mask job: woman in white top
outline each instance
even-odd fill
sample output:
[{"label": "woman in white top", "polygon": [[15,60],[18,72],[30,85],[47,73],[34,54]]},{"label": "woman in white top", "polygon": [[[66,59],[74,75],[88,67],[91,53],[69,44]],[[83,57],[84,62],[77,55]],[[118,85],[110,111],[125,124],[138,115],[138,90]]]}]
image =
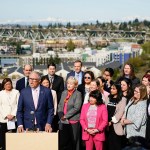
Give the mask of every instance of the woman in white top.
[{"label": "woman in white top", "polygon": [[[0,147],[4,150],[5,150],[5,133],[11,130],[12,132],[16,132],[16,126],[15,128],[16,120],[16,114],[18,102],[19,96],[19,91],[14,89],[13,90],[12,82],[10,78],[5,78],[2,82],[2,91],[0,91]],[[9,123],[12,123],[13,125],[14,126],[9,126]]]}]

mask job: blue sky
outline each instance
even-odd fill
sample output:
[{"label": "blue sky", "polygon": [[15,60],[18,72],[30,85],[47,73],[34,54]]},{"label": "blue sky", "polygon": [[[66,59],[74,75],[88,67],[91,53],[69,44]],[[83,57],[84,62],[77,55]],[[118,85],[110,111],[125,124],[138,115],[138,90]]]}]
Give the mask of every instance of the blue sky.
[{"label": "blue sky", "polygon": [[10,22],[29,21],[50,21],[50,20],[63,22],[64,21],[80,21],[99,20],[100,22],[107,21],[111,21],[109,20],[116,21],[129,20],[133,19],[137,17],[140,19],[145,19],[150,20],[150,0],[23,0],[25,1],[19,0],[4,0],[0,2],[0,23]]}]

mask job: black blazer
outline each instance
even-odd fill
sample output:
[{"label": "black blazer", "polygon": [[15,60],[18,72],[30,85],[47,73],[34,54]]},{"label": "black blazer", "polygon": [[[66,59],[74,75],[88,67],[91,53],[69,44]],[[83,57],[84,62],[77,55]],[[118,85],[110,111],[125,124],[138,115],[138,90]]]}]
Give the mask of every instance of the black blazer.
[{"label": "black blazer", "polygon": [[[53,84],[52,85],[52,89],[56,91],[57,95],[57,103],[58,105],[61,97],[61,95],[64,90],[64,81],[62,77],[55,74],[54,77]],[[48,75],[45,76],[49,79]]]},{"label": "black blazer", "polygon": [[16,88],[19,92],[23,89],[25,88],[25,77],[24,77],[20,79],[16,82]]},{"label": "black blazer", "polygon": [[77,88],[78,91],[81,92],[82,98],[82,103],[83,105],[85,94],[85,85],[84,84],[80,84]]}]

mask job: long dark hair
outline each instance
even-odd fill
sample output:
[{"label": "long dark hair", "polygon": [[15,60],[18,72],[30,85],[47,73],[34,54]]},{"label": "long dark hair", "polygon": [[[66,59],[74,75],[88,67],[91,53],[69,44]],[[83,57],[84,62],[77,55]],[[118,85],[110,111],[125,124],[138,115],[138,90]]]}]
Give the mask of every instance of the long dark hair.
[{"label": "long dark hair", "polygon": [[[132,86],[132,82],[131,79],[125,78],[123,78],[120,82],[120,84],[122,80],[123,81],[127,84],[128,90],[127,91],[127,95],[125,97],[128,99],[126,100],[130,100],[133,96],[134,94]],[[123,97],[123,92],[122,95]]]},{"label": "long dark hair", "polygon": [[132,79],[136,78],[134,70],[134,66],[132,64],[128,63],[126,63],[123,68],[123,75],[121,76],[125,77],[124,69],[127,64],[129,66],[131,71],[130,70],[129,78]]},{"label": "long dark hair", "polygon": [[[122,91],[119,89],[121,89],[121,85],[117,83],[113,83],[115,84],[111,85],[111,89],[113,86],[117,89],[117,93],[116,102],[119,103],[122,98]],[[111,94],[111,91],[109,97],[108,95],[109,99],[113,99],[114,97],[115,96]]]},{"label": "long dark hair", "polygon": [[48,77],[46,76],[42,76],[41,79],[41,83],[40,81],[41,85],[43,81],[46,80],[49,82],[49,87],[50,89],[51,84]]}]

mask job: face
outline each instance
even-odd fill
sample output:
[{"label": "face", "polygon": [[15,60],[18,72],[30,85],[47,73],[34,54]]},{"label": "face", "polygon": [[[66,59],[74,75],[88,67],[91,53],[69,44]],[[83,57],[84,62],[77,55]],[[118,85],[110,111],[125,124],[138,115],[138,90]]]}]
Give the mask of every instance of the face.
[{"label": "face", "polygon": [[104,86],[104,84],[100,78],[96,78],[98,79],[100,83],[100,87],[103,88]]},{"label": "face", "polygon": [[124,68],[124,74],[126,75],[130,75],[131,71],[131,69],[129,65],[125,65]]},{"label": "face", "polygon": [[109,80],[110,78],[110,73],[108,71],[104,71],[104,72],[103,76],[105,80]]},{"label": "face", "polygon": [[9,82],[6,82],[5,86],[4,84],[4,88],[6,91],[10,91],[12,89],[12,85],[11,82],[7,81]]},{"label": "face", "polygon": [[78,73],[80,72],[82,67],[80,62],[76,62],[75,64],[74,62],[74,70],[77,74]]},{"label": "face", "polygon": [[146,86],[149,86],[150,85],[150,81],[149,83],[148,78],[144,77],[142,80],[142,84]]},{"label": "face", "polygon": [[86,84],[89,84],[91,81],[91,77],[88,73],[84,75],[84,80]]},{"label": "face", "polygon": [[25,76],[28,77],[29,77],[29,76],[32,71],[32,67],[29,65],[25,65],[24,70],[23,71]]},{"label": "face", "polygon": [[136,87],[134,91],[134,98],[138,100],[140,99],[140,91],[138,87]]},{"label": "face", "polygon": [[124,92],[128,90],[128,87],[126,82],[125,81],[121,81],[121,90]]},{"label": "face", "polygon": [[55,66],[49,66],[48,71],[48,73],[52,76],[55,74],[56,70]]},{"label": "face", "polygon": [[90,97],[89,99],[89,103],[92,105],[95,105],[97,101],[94,97]]},{"label": "face", "polygon": [[48,88],[49,88],[50,84],[49,86],[49,81],[45,79],[44,81],[43,79],[42,85]]},{"label": "face", "polygon": [[91,82],[90,85],[90,91],[93,91],[98,89],[99,88],[96,83],[95,81],[93,82]]},{"label": "face", "polygon": [[74,82],[75,81],[69,80],[67,82],[67,88],[68,90],[72,90],[75,89],[76,86]]},{"label": "face", "polygon": [[111,86],[111,92],[110,90],[111,94],[112,95],[117,95],[117,90],[115,86]]},{"label": "face", "polygon": [[34,73],[31,73],[29,76],[29,83],[31,88],[37,88],[39,86],[40,82],[40,80],[38,74]]}]

